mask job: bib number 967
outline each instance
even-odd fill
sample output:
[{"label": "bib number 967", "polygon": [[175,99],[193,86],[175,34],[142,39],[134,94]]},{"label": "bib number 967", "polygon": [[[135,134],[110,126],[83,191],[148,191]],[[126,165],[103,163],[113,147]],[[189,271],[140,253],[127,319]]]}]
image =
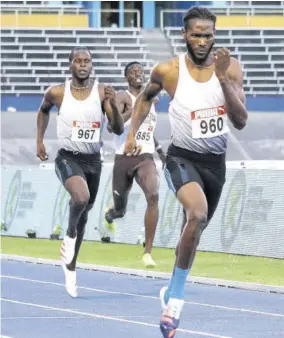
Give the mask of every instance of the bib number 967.
[{"label": "bib number 967", "polygon": [[78,129],[78,137],[79,141],[81,139],[88,140],[92,140],[94,139],[95,131],[96,130],[82,129]]},{"label": "bib number 967", "polygon": [[81,142],[90,143],[94,143],[99,142],[100,135],[100,131],[99,129],[91,128],[73,128],[72,131],[72,136],[71,140],[75,142]]}]

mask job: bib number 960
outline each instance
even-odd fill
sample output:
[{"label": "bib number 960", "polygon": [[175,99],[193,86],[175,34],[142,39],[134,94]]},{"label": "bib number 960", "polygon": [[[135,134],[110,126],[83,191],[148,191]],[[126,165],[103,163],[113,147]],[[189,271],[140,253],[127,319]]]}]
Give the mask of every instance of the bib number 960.
[{"label": "bib number 960", "polygon": [[208,133],[209,130],[212,134],[215,134],[217,130],[218,131],[220,132],[223,130],[224,122],[222,117],[219,117],[217,120],[213,119],[208,120],[210,121],[205,120],[201,120],[200,124],[201,132],[204,135]]},{"label": "bib number 960", "polygon": [[228,132],[227,118],[226,114],[222,116],[217,116],[209,118],[204,118],[200,119],[192,120],[192,137],[195,138],[207,138],[219,136]]}]

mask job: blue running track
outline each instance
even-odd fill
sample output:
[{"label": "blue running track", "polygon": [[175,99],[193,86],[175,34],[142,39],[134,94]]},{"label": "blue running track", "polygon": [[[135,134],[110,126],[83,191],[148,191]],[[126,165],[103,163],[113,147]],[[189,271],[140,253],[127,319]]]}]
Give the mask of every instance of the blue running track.
[{"label": "blue running track", "polygon": [[[119,274],[78,269],[77,273],[79,297],[73,300],[66,292],[64,288],[64,278],[62,268],[57,266],[2,260],[1,284],[2,330],[3,337],[22,338],[145,338],[157,338],[161,337],[158,325],[160,314],[159,289],[168,282],[161,279],[152,279]],[[196,284],[188,284],[186,291],[186,301],[182,315],[180,330],[176,333],[176,338],[191,337],[209,337],[262,338],[284,337],[284,295]]]}]

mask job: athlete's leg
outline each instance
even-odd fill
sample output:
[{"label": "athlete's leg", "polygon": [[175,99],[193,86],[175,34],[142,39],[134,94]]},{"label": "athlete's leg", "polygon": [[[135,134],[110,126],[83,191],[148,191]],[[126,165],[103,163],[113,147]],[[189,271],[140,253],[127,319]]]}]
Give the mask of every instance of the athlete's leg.
[{"label": "athlete's leg", "polygon": [[65,287],[67,292],[73,297],[77,297],[76,272],[68,269],[68,264],[70,264],[74,258],[77,238],[77,227],[80,219],[86,208],[89,201],[90,195],[83,169],[79,164],[70,158],[67,158],[59,154],[55,161],[55,167],[56,173],[71,197],[69,204],[69,221],[67,233],[61,245],[61,253],[62,265],[65,276]]},{"label": "athlete's leg", "polygon": [[[170,177],[173,179],[172,186],[176,188],[178,201],[179,200],[184,208],[186,216],[186,220],[176,252],[176,264],[169,288],[170,290],[164,294],[164,305],[166,309],[160,323],[161,330],[165,336],[170,332],[174,332],[178,326],[180,313],[183,307],[184,289],[187,275],[193,263],[202,232],[206,227],[213,216],[219,201],[225,179],[225,160],[223,164],[220,157],[220,163],[211,168],[202,164],[193,164],[189,161],[185,160],[181,163],[179,161],[180,177],[178,179],[177,170],[175,172],[172,165]],[[168,325],[168,316],[173,321]],[[167,300],[165,296],[168,296],[168,305],[165,304]],[[185,182],[187,184],[181,185]]]},{"label": "athlete's leg", "polygon": [[66,264],[70,264],[74,256],[75,243],[77,234],[77,225],[81,216],[87,205],[89,201],[90,195],[85,176],[84,172],[81,166],[76,162],[70,158],[58,155],[55,161],[55,167],[56,173],[59,178],[63,184],[65,188],[69,193],[71,198],[69,204],[69,221],[66,236],[62,244],[61,249],[61,255],[63,260]]},{"label": "athlete's leg", "polygon": [[109,208],[105,215],[105,220],[106,218],[107,223],[111,224],[114,219],[124,217],[126,210],[129,192],[130,192],[133,182],[133,174],[128,173],[131,166],[131,162],[133,162],[133,158],[122,156],[116,156],[114,165],[113,170],[112,187],[113,199],[113,207]]},{"label": "athlete's leg", "polygon": [[69,220],[67,232],[67,236],[74,239],[77,235],[77,226],[80,218],[87,206],[89,201],[90,195],[88,188],[87,182],[83,177],[79,176],[72,176],[65,181],[64,186],[69,193],[71,197],[69,204]]},{"label": "athlete's leg", "polygon": [[89,203],[88,204],[81,215],[79,220],[77,224],[77,237],[75,247],[75,253],[72,262],[66,267],[70,270],[75,270],[77,258],[79,253],[80,247],[82,243],[85,231],[86,226],[88,219],[88,215],[89,211],[93,208],[97,194],[99,186],[100,179],[101,173],[101,163],[98,163],[93,165],[93,167],[94,173],[85,173],[85,174],[87,181],[88,188],[90,193]]},{"label": "athlete's leg", "polygon": [[[206,188],[204,192],[205,194],[208,205],[207,223],[206,226],[207,227],[213,217],[218,205],[222,192],[223,186],[225,182],[225,176],[226,172],[225,165],[223,167],[222,164],[220,170],[211,170],[204,168],[200,168],[200,171],[204,185]],[[183,221],[181,233],[183,232],[184,227],[186,224],[186,212],[183,207]],[[178,255],[179,245],[177,245],[176,250],[176,258]],[[196,168],[200,167],[199,164]]]},{"label": "athlete's leg", "polygon": [[177,193],[177,197],[180,202],[183,206],[185,210],[186,214],[186,222],[180,238],[178,250],[177,255],[177,267],[181,269],[190,269],[192,265],[196,253],[196,249],[199,243],[202,231],[204,230],[207,224],[207,216],[208,210],[207,201],[204,193],[201,187],[198,183],[194,182],[190,182],[181,187]]},{"label": "athlete's leg", "polygon": [[178,158],[170,158],[167,161],[165,172],[169,185],[176,193],[178,199],[184,208],[186,215],[186,222],[179,241],[176,263],[168,291],[165,296],[166,307],[163,313],[160,323],[160,329],[165,337],[170,332],[174,333],[179,324],[180,314],[182,310],[184,302],[184,296],[186,281],[188,275],[194,259],[201,234],[207,223],[207,216],[208,210],[206,197],[203,191],[204,186],[201,177],[193,165],[189,161]]},{"label": "athlete's leg", "polygon": [[147,206],[145,214],[145,253],[151,253],[157,226],[159,215],[158,203],[159,197],[159,176],[154,160],[150,159],[145,159],[141,164],[138,169],[136,173],[135,178],[137,182],[143,190],[147,202]]},{"label": "athlete's leg", "polygon": [[[173,277],[174,275],[177,262],[178,251],[179,245],[179,241],[178,243],[175,250],[175,261],[172,273],[172,277],[171,278],[168,286],[163,287],[160,291],[160,297],[161,301],[162,309],[165,309],[169,299],[173,284],[174,279]],[[183,215],[181,227],[181,232],[180,236],[181,236],[187,220],[186,216],[186,212],[184,208],[183,207],[183,212],[182,217]]]}]

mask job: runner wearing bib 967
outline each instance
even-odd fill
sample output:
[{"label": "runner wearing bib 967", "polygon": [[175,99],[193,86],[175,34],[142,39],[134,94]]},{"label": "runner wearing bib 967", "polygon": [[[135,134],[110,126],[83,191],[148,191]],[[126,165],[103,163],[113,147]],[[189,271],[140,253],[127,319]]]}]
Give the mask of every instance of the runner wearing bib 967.
[{"label": "runner wearing bib 967", "polygon": [[113,179],[112,186],[114,206],[107,210],[105,216],[106,226],[111,227],[114,219],[124,217],[126,211],[128,196],[132,186],[134,178],[144,192],[147,203],[147,207],[145,215],[145,251],[142,257],[145,267],[154,267],[155,263],[151,254],[153,242],[158,221],[159,212],[158,207],[159,175],[154,160],[153,155],[156,149],[161,160],[164,164],[165,159],[165,155],[161,147],[154,137],[154,133],[157,121],[157,113],[156,115],[154,104],[151,105],[149,114],[139,129],[136,135],[136,140],[140,150],[139,156],[127,156],[123,155],[124,147],[128,131],[130,127],[132,111],[137,97],[142,90],[145,81],[144,70],[140,63],[135,61],[128,64],[125,68],[125,76],[129,86],[129,90],[117,92],[117,106],[124,119],[124,133],[121,135],[116,135],[114,138],[116,152],[113,171]]},{"label": "runner wearing bib 967", "polygon": [[160,328],[164,338],[173,337],[179,324],[180,316],[184,302],[184,296],[186,280],[193,262],[201,235],[216,210],[225,180],[226,169],[225,164],[228,131],[227,118],[237,130],[245,127],[247,118],[243,88],[243,76],[240,64],[236,59],[231,57],[228,49],[224,48],[211,52],[214,44],[216,16],[206,8],[192,7],[184,16],[184,22],[183,35],[187,49],[187,53],[174,58],[170,61],[158,64],[152,71],[149,83],[137,99],[132,117],[131,126],[125,147],[125,154],[131,154],[137,151],[135,136],[141,124],[148,114],[153,99],[162,89],[166,90],[172,100],[169,107],[169,116],[172,132],[172,142],[168,149],[165,172],[168,183],[185,210],[186,220],[177,248],[175,266],[169,286],[162,289],[160,293],[163,311],[160,321]]},{"label": "runner wearing bib 967", "polygon": [[86,224],[88,219],[88,213],[94,205],[99,185],[102,165],[100,152],[102,145],[101,137],[106,114],[114,132],[120,135],[123,131],[123,120],[117,109],[116,100],[116,94],[113,88],[104,85],[90,79],[92,68],[92,60],[90,51],[84,47],[76,47],[71,53],[69,59],[72,78],[65,83],[48,88],[45,94],[38,113],[37,156],[43,161],[48,159],[43,140],[45,131],[47,127],[51,108],[55,105],[58,109],[57,124],[57,133],[60,145],[60,149],[55,160],[55,169],[58,177],[70,195],[69,223],[66,236],[61,244],[61,257],[66,283],[66,290],[73,297],[77,297],[76,274],[76,261],[83,238]]}]

